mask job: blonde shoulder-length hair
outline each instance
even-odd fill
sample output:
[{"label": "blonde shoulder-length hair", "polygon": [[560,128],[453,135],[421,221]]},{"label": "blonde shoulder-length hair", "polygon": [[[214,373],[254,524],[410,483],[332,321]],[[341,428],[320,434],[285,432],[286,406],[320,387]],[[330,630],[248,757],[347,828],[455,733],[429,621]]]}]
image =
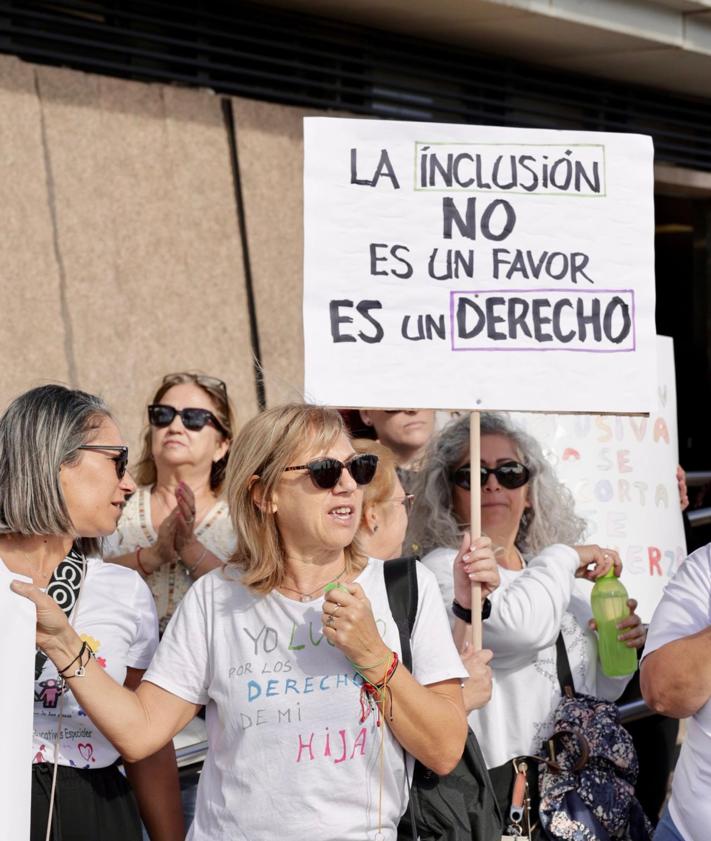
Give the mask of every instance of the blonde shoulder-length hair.
[{"label": "blonde shoulder-length hair", "polygon": [[[286,559],[276,516],[272,511],[270,503],[285,468],[292,466],[294,457],[302,451],[313,452],[314,457],[327,451],[341,435],[349,436],[341,416],[336,410],[314,405],[292,403],[268,409],[247,423],[233,442],[226,472],[226,496],[235,533],[237,547],[230,563],[242,571],[241,583],[258,593],[265,594],[284,583]],[[356,538],[345,550],[346,575],[364,568],[367,558]],[[257,482],[259,486],[260,505],[256,501],[254,495]]]},{"label": "blonde shoulder-length hair", "polygon": [[353,439],[352,444],[356,452],[362,454],[375,454],[378,458],[378,465],[374,479],[364,487],[362,521],[365,517],[365,510],[367,506],[379,506],[392,499],[398,478],[394,453],[389,448],[378,442],[370,439]]}]

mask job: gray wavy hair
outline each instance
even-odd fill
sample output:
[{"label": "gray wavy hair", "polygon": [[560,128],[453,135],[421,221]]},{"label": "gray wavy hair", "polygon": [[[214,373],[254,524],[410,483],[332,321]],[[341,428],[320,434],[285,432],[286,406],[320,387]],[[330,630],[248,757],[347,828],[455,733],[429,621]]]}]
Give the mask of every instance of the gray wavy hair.
[{"label": "gray wavy hair", "polygon": [[[556,543],[574,545],[580,542],[586,527],[586,522],[575,514],[572,494],[559,480],[537,440],[514,424],[507,415],[499,413],[481,413],[480,418],[481,435],[494,434],[505,436],[512,442],[520,459],[530,471],[529,490],[530,507],[524,512],[515,541],[517,547],[523,555],[536,555],[547,546]],[[439,547],[459,548],[464,525],[456,520],[453,510],[451,473],[469,454],[469,414],[451,420],[431,441],[414,489],[415,503],[409,521],[407,544],[416,544],[421,555]]]},{"label": "gray wavy hair", "polygon": [[[93,434],[105,418],[111,418],[110,411],[102,399],[93,395],[59,385],[49,384],[32,389],[17,397],[0,417],[0,533],[31,535],[74,534],[74,528],[65,501],[60,478],[61,465],[76,463],[80,455],[78,448],[92,440]],[[74,541],[84,554],[99,554],[101,543],[99,538],[77,535]]]}]

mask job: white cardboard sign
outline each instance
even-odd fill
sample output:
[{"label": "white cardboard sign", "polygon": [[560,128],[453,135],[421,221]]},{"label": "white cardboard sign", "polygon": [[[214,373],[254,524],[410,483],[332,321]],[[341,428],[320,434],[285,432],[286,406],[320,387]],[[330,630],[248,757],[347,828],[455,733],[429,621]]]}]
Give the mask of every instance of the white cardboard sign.
[{"label": "white cardboard sign", "polygon": [[644,622],[649,622],[666,584],[686,555],[685,537],[675,474],[678,461],[678,449],[673,342],[671,338],[659,336],[657,356],[659,367],[655,409],[649,417],[545,415],[517,414],[512,417],[539,440],[561,479],[575,495],[577,513],[588,521],[587,541],[619,550],[623,563],[623,581],[629,592],[639,603],[638,611]]},{"label": "white cardboard sign", "polygon": [[2,689],[0,693],[0,721],[5,722],[0,770],[0,812],[2,823],[1,837],[17,841],[28,841],[30,834],[32,738],[33,728],[35,637],[36,616],[34,604],[10,591],[9,586],[12,579],[29,580],[10,573],[0,561],[0,616],[2,620],[2,632],[0,636],[0,660],[3,672]]},{"label": "white cardboard sign", "polygon": [[413,405],[435,408],[638,413],[653,410],[655,384],[652,143],[645,136],[334,118],[305,119],[305,251],[304,274],[305,390],[307,399],[338,406],[394,408]]}]

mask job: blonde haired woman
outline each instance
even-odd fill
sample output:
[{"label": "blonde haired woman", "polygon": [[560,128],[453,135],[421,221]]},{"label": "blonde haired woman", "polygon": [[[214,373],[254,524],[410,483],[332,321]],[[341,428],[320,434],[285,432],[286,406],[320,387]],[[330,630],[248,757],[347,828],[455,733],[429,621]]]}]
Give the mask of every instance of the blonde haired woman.
[{"label": "blonde haired woman", "polygon": [[365,550],[370,557],[388,560],[400,557],[408,523],[408,516],[414,500],[414,496],[405,492],[398,475],[395,456],[389,449],[380,443],[365,439],[356,439],[351,442],[356,453],[372,453],[378,456],[378,468],[374,479],[364,490],[362,521],[359,536]]},{"label": "blonde haired woman", "polygon": [[148,426],[144,434],[143,449],[135,471],[138,488],[127,504],[115,534],[105,543],[104,554],[107,560],[135,569],[145,578],[155,599],[162,631],[193,581],[226,561],[232,553],[235,543],[226,502],[220,498],[234,425],[233,415],[224,381],[206,375],[182,372],[164,376],[148,406]]},{"label": "blonde haired woman", "polygon": [[[449,773],[462,754],[467,729],[460,684],[466,673],[456,652],[435,579],[425,568],[418,571],[419,604],[412,637],[414,675],[399,664],[399,635],[388,605],[381,562],[364,557],[355,535],[360,522],[363,490],[376,473],[376,457],[354,451],[337,411],[295,404],[270,409],[248,423],[235,441],[228,471],[228,500],[238,538],[234,563],[199,579],[180,603],[146,678],[134,694],[112,682],[92,661],[72,689],[82,705],[126,755],[135,760],[161,747],[206,704],[209,748],[199,786],[197,812],[188,837],[193,841],[212,841],[219,838],[269,838],[276,833],[286,841],[378,838],[393,841],[408,799],[403,749],[438,774]],[[82,644],[61,613],[36,587],[14,584],[38,606],[38,643],[56,663],[70,662]]]}]

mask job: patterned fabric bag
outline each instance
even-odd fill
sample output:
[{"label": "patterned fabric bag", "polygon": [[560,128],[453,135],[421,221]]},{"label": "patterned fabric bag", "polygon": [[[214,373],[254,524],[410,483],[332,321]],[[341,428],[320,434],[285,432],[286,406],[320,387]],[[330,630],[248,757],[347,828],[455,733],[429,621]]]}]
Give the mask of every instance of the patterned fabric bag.
[{"label": "patterned fabric bag", "polygon": [[540,767],[539,780],[540,800],[539,815],[543,830],[550,841],[650,841],[653,830],[634,794],[638,771],[638,761],[631,736],[621,725],[619,711],[615,704],[591,696],[575,694],[566,650],[561,633],[557,642],[558,670],[563,696],[556,711],[553,735],[544,746],[548,758]]}]

